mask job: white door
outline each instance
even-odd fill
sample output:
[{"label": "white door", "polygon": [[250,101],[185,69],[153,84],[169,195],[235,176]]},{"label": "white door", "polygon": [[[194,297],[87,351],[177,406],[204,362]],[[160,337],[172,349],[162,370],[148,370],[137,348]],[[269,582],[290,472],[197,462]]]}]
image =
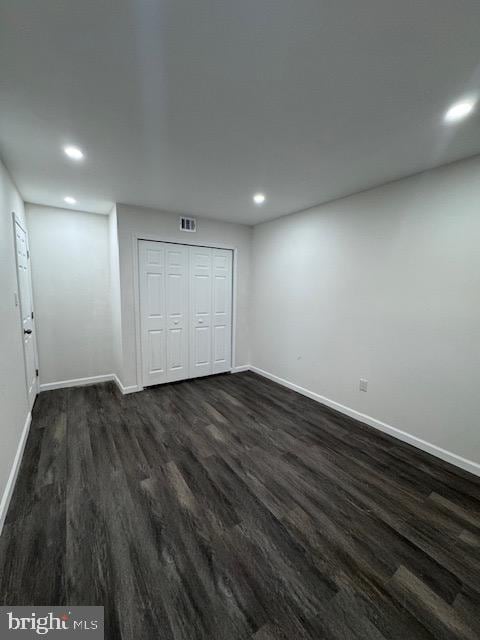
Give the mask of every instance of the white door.
[{"label": "white door", "polygon": [[212,302],[213,314],[213,342],[212,347],[213,373],[219,373],[231,370],[232,311],[232,250],[212,249],[213,298]]},{"label": "white door", "polygon": [[212,350],[212,249],[205,247],[190,247],[190,377],[196,377],[213,374]]},{"label": "white door", "polygon": [[167,343],[166,347],[167,363],[167,381],[173,381],[188,378],[188,254],[187,249],[184,245],[176,244],[165,245],[166,273],[166,300],[167,322]]},{"label": "white door", "polygon": [[190,247],[190,306],[191,318],[190,341],[190,376],[195,377],[229,371],[231,367],[232,311],[232,251],[202,247]]},{"label": "white door", "polygon": [[143,385],[147,386],[166,382],[166,321],[165,298],[165,247],[162,243],[148,242],[140,242],[139,253],[140,284],[141,333],[142,341]]},{"label": "white door", "polygon": [[181,379],[188,377],[188,333],[186,324],[188,316],[188,254],[186,248],[182,245],[145,241],[140,241],[139,246],[141,334],[142,351],[143,387]]},{"label": "white door", "polygon": [[14,223],[18,285],[19,293],[19,302],[21,321],[21,328],[23,341],[25,364],[27,397],[30,411],[33,406],[38,391],[36,358],[35,347],[35,337],[34,333],[35,327],[33,317],[33,302],[30,267],[30,258],[28,246],[28,240],[26,232],[15,218]]},{"label": "white door", "polygon": [[232,308],[232,251],[149,241],[139,241],[139,248],[141,340],[142,354],[143,387],[151,385],[228,371],[231,367]]}]

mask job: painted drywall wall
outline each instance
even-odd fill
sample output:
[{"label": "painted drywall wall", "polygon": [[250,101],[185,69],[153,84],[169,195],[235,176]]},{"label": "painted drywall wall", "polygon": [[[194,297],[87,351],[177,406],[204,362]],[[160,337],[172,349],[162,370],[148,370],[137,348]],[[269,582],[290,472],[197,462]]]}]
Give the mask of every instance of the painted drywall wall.
[{"label": "painted drywall wall", "polygon": [[34,299],[36,312],[40,377],[40,385],[112,373],[112,328],[110,287],[109,220],[107,216],[28,204],[26,208],[29,227]]},{"label": "painted drywall wall", "polygon": [[138,277],[135,271],[134,253],[135,249],[135,236],[172,242],[193,242],[220,247],[225,246],[237,249],[237,272],[235,310],[236,314],[235,366],[249,365],[250,356],[249,343],[249,307],[252,227],[204,219],[197,219],[198,225],[195,235],[179,231],[179,214],[118,204],[117,208],[120,266],[122,316],[123,356],[123,385],[128,387],[137,385],[137,351],[135,325],[135,302],[134,279]]},{"label": "painted drywall wall", "polygon": [[[253,364],[260,369],[431,443],[470,461],[480,463],[480,430],[478,420],[478,383],[480,371],[480,158],[439,169],[260,225],[254,228],[253,253]],[[368,378],[368,392],[359,392],[359,378]]]},{"label": "painted drywall wall", "polygon": [[123,355],[122,342],[121,319],[121,300],[120,277],[119,255],[118,238],[117,213],[116,206],[114,206],[109,215],[108,223],[109,243],[109,254],[110,266],[109,276],[111,320],[112,360],[113,371],[119,380],[123,380]]},{"label": "painted drywall wall", "polygon": [[3,164],[0,163],[0,442],[0,531],[2,526],[8,504],[9,480],[28,414],[25,371],[19,308],[15,305],[15,296],[18,292],[14,243],[12,212],[14,212],[25,226],[24,206],[21,198]]}]

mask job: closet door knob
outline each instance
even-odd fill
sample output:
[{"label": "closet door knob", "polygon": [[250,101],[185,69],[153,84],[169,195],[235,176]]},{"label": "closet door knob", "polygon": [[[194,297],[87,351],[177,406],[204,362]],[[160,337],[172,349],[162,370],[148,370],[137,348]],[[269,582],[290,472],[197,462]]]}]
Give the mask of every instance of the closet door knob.
[{"label": "closet door knob", "polygon": [[28,335],[32,334],[32,330],[30,329],[25,329],[24,332],[24,334],[28,334]]}]

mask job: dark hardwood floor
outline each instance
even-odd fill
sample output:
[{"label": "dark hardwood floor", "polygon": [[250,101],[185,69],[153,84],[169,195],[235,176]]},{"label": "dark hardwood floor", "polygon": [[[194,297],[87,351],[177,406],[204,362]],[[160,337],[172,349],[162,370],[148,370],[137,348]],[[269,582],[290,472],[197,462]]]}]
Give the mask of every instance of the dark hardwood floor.
[{"label": "dark hardwood floor", "polygon": [[251,373],[220,376],[173,384],[122,397],[112,383],[47,392],[39,396],[19,477],[0,544],[0,604],[16,605],[104,605],[108,640],[218,639],[291,640],[317,639],[408,640],[458,639],[477,640],[480,636],[480,480],[359,423]]}]

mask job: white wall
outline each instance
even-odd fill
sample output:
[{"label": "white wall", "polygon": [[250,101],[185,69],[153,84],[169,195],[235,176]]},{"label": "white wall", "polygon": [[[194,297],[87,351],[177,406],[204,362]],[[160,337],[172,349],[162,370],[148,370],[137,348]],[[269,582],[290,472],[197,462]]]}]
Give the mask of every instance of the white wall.
[{"label": "white wall", "polygon": [[[480,463],[480,431],[478,419],[478,385],[480,378],[480,161],[478,157],[254,227],[253,251],[253,362],[256,367],[476,463]],[[368,393],[359,392],[359,377],[369,378]]]},{"label": "white wall", "polygon": [[28,204],[27,209],[32,264],[33,288],[36,315],[40,376],[41,385],[80,378],[111,374],[113,369],[112,356],[112,323],[110,301],[109,220],[107,216]]},{"label": "white wall", "polygon": [[249,303],[251,248],[252,228],[244,225],[233,224],[205,219],[198,219],[198,229],[195,235],[179,231],[179,215],[156,210],[117,204],[120,263],[122,318],[123,352],[124,361],[122,382],[126,388],[137,385],[137,354],[135,334],[135,311],[134,280],[137,276],[134,266],[134,235],[174,242],[187,243],[191,241],[208,245],[233,247],[237,249],[236,323],[235,366],[249,365],[250,358],[249,339]]},{"label": "white wall", "polygon": [[2,527],[10,494],[9,479],[28,414],[25,371],[19,308],[15,306],[14,293],[18,293],[12,217],[14,211],[25,225],[24,205],[4,166],[0,163],[0,501],[0,532]]},{"label": "white wall", "polygon": [[123,355],[122,340],[121,317],[121,298],[120,275],[119,257],[118,236],[117,215],[116,204],[109,215],[109,249],[110,271],[109,285],[110,289],[111,323],[112,355],[112,361],[113,371],[117,376],[119,380],[123,380]]}]

